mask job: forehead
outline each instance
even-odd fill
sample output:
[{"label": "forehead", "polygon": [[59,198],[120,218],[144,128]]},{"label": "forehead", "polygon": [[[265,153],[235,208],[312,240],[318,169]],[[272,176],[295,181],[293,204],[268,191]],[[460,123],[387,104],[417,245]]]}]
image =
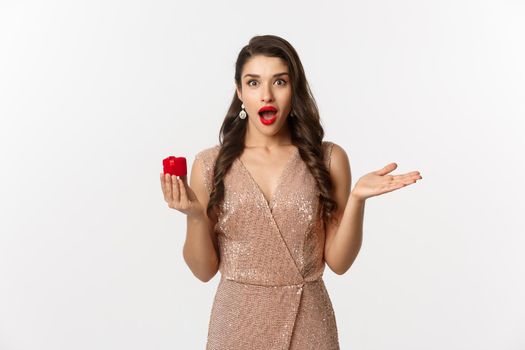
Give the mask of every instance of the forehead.
[{"label": "forehead", "polygon": [[288,67],[285,61],[278,57],[271,57],[260,55],[256,55],[249,59],[244,65],[243,70],[242,76],[244,77],[245,74],[256,74],[265,77],[265,76],[270,77],[275,73],[288,72]]}]

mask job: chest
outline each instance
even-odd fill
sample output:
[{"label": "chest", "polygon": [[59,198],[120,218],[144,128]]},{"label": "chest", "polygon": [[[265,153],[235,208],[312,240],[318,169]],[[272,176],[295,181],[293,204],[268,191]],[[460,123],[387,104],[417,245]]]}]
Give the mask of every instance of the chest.
[{"label": "chest", "polygon": [[[234,239],[244,239],[251,235],[245,236],[246,230],[272,231],[276,229],[283,234],[297,235],[308,231],[315,223],[318,218],[319,200],[319,191],[315,180],[305,163],[298,157],[286,164],[280,176],[271,198],[267,201],[262,190],[238,158],[224,177],[224,199],[220,206],[220,212],[218,224],[218,232],[223,234],[223,238]],[[265,230],[265,225],[269,225]]]},{"label": "chest", "polygon": [[259,192],[267,203],[271,204],[278,190],[280,190],[281,183],[286,180],[286,176],[288,176],[291,168],[297,165],[295,163],[297,160],[298,154],[297,150],[293,150],[291,153],[271,158],[260,155],[255,157],[239,157],[237,160],[243,174],[239,176],[246,176],[251,184],[255,187],[256,192]]}]

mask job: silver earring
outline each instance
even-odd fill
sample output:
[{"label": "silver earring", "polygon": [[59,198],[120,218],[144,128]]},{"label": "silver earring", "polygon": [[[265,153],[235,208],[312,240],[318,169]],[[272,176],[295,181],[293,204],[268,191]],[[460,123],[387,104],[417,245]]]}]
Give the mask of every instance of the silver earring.
[{"label": "silver earring", "polygon": [[243,103],[241,106],[241,108],[242,108],[240,112],[239,113],[239,118],[244,119],[245,119],[247,114],[245,110],[244,109],[245,107]]},{"label": "silver earring", "polygon": [[290,117],[295,117],[295,113],[294,115],[293,111],[290,112]]}]

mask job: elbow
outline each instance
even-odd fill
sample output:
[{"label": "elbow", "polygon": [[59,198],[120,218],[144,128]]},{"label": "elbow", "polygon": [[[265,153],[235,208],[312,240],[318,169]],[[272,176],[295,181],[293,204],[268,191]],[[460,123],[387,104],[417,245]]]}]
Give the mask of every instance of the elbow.
[{"label": "elbow", "polygon": [[328,264],[328,262],[326,262],[329,267],[331,271],[338,275],[340,275],[344,274],[345,270],[344,272],[342,268],[341,268],[332,264]]},{"label": "elbow", "polygon": [[336,274],[338,275],[342,275],[346,273],[349,269],[351,266],[352,265],[347,266],[329,265],[330,269]]},{"label": "elbow", "polygon": [[216,275],[217,271],[214,271],[214,272],[206,274],[206,275],[195,275],[201,282],[206,283],[210,281]]},{"label": "elbow", "polygon": [[343,275],[347,272],[349,271],[352,266],[355,260],[355,258],[352,262],[347,265],[340,267],[334,269],[334,272],[339,275]]},{"label": "elbow", "polygon": [[194,276],[198,279],[204,283],[208,282],[215,276],[218,271],[218,263],[217,259],[211,266],[205,266],[209,264],[203,264],[198,262],[194,262],[189,259],[184,255],[184,259],[187,265]]},{"label": "elbow", "polygon": [[342,274],[346,273],[347,270],[343,269],[332,269],[333,272],[338,275],[344,275]]},{"label": "elbow", "polygon": [[342,264],[331,261],[331,259],[327,259],[326,255],[325,258],[325,260],[326,266],[327,264],[331,271],[338,275],[342,275],[349,269],[342,266]]},{"label": "elbow", "polygon": [[359,247],[356,252],[343,261],[339,260],[335,262],[332,261],[332,262],[329,266],[332,271],[338,275],[342,275],[346,273],[351,267],[355,261],[359,251],[360,247]]},{"label": "elbow", "polygon": [[205,283],[209,282],[215,276],[217,272],[216,270],[210,271],[199,271],[190,268],[190,269],[194,276],[202,282]]}]

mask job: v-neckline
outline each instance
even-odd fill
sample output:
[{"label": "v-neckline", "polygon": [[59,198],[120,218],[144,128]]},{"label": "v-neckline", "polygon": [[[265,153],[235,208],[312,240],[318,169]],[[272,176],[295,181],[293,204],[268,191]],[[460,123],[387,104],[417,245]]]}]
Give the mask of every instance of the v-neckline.
[{"label": "v-neckline", "polygon": [[254,178],[250,172],[238,156],[237,159],[244,171],[248,176],[253,186],[259,194],[260,197],[266,205],[270,212],[272,212],[273,203],[274,204],[281,187],[284,177],[293,161],[298,153],[298,148],[294,146],[294,150],[289,158],[286,162],[277,180],[276,186],[271,194],[271,198],[268,200],[265,196],[259,185]]}]

